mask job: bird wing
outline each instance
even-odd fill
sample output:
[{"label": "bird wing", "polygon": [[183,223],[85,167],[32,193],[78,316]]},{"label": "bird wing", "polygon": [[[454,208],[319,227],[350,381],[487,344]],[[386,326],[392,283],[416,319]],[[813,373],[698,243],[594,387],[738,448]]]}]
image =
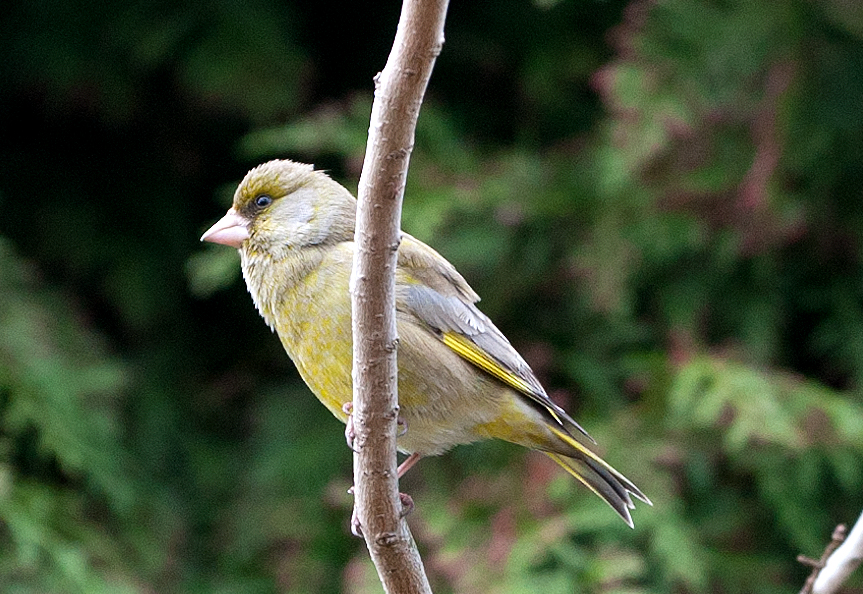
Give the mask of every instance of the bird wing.
[{"label": "bird wing", "polygon": [[443,343],[464,359],[540,405],[562,426],[570,425],[593,441],[584,429],[559,406],[552,401],[528,365],[512,346],[500,330],[475,305],[479,297],[450,263],[430,247],[409,235],[403,234],[398,256],[397,292],[399,305],[430,327]]}]

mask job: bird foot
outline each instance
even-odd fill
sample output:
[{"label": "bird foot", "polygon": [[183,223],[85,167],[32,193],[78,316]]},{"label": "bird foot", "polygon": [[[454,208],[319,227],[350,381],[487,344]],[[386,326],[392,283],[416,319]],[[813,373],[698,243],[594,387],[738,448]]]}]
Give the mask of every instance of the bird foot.
[{"label": "bird foot", "polygon": [[403,518],[412,513],[415,508],[414,502],[411,496],[405,493],[399,493],[399,498],[401,506],[400,514],[400,518]]},{"label": "bird foot", "polygon": [[[399,514],[400,519],[405,517],[414,511],[415,507],[415,504],[411,496],[405,493],[399,492],[399,500],[401,507]],[[354,506],[351,516],[350,525],[351,532],[355,537],[363,538],[362,526],[359,520],[356,506]],[[354,494],[354,487],[352,486],[348,491],[349,494]]]},{"label": "bird foot", "polygon": [[347,401],[342,408],[343,412],[347,415],[345,431],[345,437],[348,448],[355,452],[357,451],[354,446],[356,436],[353,419],[353,405],[352,401]]},{"label": "bird foot", "polygon": [[[355,447],[356,434],[353,419],[353,405],[352,401],[347,401],[342,407],[342,411],[347,415],[345,431],[345,437],[348,448],[355,452],[357,451]],[[408,427],[407,421],[400,415],[397,418],[397,426],[398,428],[397,437],[401,437],[407,433]]]},{"label": "bird foot", "polygon": [[351,516],[350,525],[351,533],[356,537],[360,538],[364,538],[362,530],[362,526],[359,519],[357,511],[356,506],[354,506]]}]

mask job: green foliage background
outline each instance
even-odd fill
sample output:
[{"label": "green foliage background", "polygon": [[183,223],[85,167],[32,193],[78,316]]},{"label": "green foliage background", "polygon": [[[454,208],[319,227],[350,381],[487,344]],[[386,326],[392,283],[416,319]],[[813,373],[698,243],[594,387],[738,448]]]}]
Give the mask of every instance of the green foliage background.
[{"label": "green foliage background", "polygon": [[[636,509],[634,531],[542,457],[502,444],[480,444],[425,461],[402,482],[418,504],[410,520],[437,592],[796,593],[807,572],[793,560],[799,552],[818,557],[836,522],[854,522],[863,502],[863,6],[842,0],[500,0],[452,3],[443,48],[420,120],[403,225],[452,260],[484,298],[482,307],[511,338],[550,389],[596,437],[606,458],[635,481],[656,503]],[[278,156],[313,162],[353,189],[360,173],[375,73],[384,66],[400,3],[281,2],[273,0],[83,2],[10,0],[0,8],[0,467],[0,591],[18,594],[362,592],[380,591],[361,542],[348,535],[350,460],[339,424],[311,397],[245,294],[234,251],[197,243],[201,232],[221,215],[239,178],[254,164]],[[859,575],[844,591],[863,592]]]}]

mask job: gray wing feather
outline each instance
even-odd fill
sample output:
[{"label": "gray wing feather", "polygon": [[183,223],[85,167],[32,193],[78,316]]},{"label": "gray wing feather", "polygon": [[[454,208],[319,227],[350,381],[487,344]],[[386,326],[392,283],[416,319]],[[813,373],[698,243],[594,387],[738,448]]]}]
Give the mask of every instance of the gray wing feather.
[{"label": "gray wing feather", "polygon": [[465,300],[463,294],[459,291],[446,296],[436,290],[422,284],[399,285],[398,292],[401,298],[396,302],[402,302],[409,312],[428,325],[439,332],[456,332],[469,338],[478,347],[504,368],[526,382],[530,390],[524,394],[544,407],[560,420],[564,421],[592,440],[585,430],[559,406],[550,400],[542,386],[528,365],[494,324],[471,302]]}]

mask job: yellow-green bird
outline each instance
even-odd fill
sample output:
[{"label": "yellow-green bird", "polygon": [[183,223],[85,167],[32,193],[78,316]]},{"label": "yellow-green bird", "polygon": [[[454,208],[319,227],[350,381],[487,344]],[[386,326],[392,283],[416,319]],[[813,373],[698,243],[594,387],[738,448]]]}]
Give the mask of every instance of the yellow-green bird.
[{"label": "yellow-green bird", "polygon": [[[400,466],[399,477],[422,456],[440,454],[459,444],[495,438],[543,452],[609,504],[632,527],[633,496],[650,505],[649,499],[630,481],[590,450],[591,438],[562,408],[552,402],[530,368],[495,325],[475,305],[479,297],[450,263],[428,245],[404,233],[399,247],[395,282],[398,347],[398,392],[400,411],[406,430],[398,439],[398,448],[410,457]],[[200,238],[239,249],[243,275],[256,307],[277,335],[312,392],[339,420],[346,421],[345,405],[352,401],[352,332],[349,281],[355,249],[354,238],[356,201],[349,191],[310,165],[276,159],[252,169],[237,188],[230,211]]]}]

